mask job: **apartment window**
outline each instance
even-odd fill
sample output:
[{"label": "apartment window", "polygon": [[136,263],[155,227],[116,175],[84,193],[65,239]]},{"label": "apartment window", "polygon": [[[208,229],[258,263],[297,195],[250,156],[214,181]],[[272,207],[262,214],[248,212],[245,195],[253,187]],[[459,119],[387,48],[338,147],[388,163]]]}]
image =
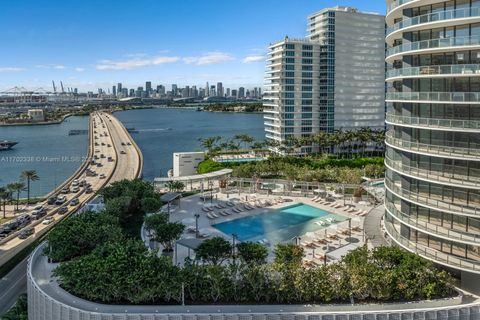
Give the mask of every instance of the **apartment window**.
[{"label": "apartment window", "polygon": [[310,106],[314,103],[313,102],[312,100],[302,100],[302,106]]},{"label": "apartment window", "polygon": [[[311,116],[312,108],[313,107],[302,107],[302,112],[306,113],[310,113]],[[311,117],[312,116],[308,117],[311,118]]]},{"label": "apartment window", "polygon": [[293,65],[285,65],[285,70],[289,70],[290,71],[295,70],[295,66]]},{"label": "apartment window", "polygon": [[313,71],[313,66],[309,65],[310,66],[302,66],[302,70],[305,71]]},{"label": "apartment window", "polygon": [[294,106],[287,106],[284,108],[285,112],[294,112]]},{"label": "apartment window", "polygon": [[295,101],[293,100],[284,100],[284,104],[287,105],[294,105],[295,103]]},{"label": "apartment window", "polygon": [[313,84],[313,80],[311,79],[302,79],[302,84],[307,85]]},{"label": "apartment window", "polygon": [[302,50],[313,50],[313,46],[311,45],[302,45]]},{"label": "apartment window", "polygon": [[284,95],[285,98],[293,98],[295,97],[294,93],[290,92],[285,92]]},{"label": "apartment window", "polygon": [[295,44],[286,44],[285,48],[286,46],[286,49],[295,49]]},{"label": "apartment window", "polygon": [[[284,116],[285,119],[294,119],[294,114],[292,113],[285,113]],[[290,112],[293,112],[293,108],[292,111]]]},{"label": "apartment window", "polygon": [[[292,127],[286,127],[285,130],[286,133],[294,133],[294,128]],[[290,136],[292,135],[286,135],[286,137]]]},{"label": "apartment window", "polygon": [[313,63],[313,59],[307,59],[309,58],[305,59],[306,58],[302,59],[302,64],[311,64]]},{"label": "apartment window", "polygon": [[312,91],[312,86],[302,86],[302,91]]},{"label": "apartment window", "polygon": [[285,79],[284,83],[287,84],[294,84],[295,82],[295,80],[293,79]]},{"label": "apartment window", "polygon": [[295,63],[295,58],[285,58],[285,62],[288,63]]},{"label": "apartment window", "polygon": [[285,126],[294,126],[294,120],[285,120],[284,123],[285,121]]},{"label": "apartment window", "polygon": [[285,77],[295,77],[295,73],[290,71],[289,72],[285,72]]},{"label": "apartment window", "polygon": [[301,130],[301,132],[312,132],[312,128],[310,127],[302,127]]},{"label": "apartment window", "polygon": [[[312,117],[312,113],[302,113],[302,119],[311,119]],[[303,112],[303,109],[302,110]]]},{"label": "apartment window", "polygon": [[311,52],[306,51],[302,52],[302,57],[313,57],[313,53]]},{"label": "apartment window", "polygon": [[295,56],[295,52],[293,51],[286,51],[285,54],[287,57],[291,56],[289,57]]},{"label": "apartment window", "polygon": [[312,72],[302,72],[302,77],[305,78],[312,78],[313,74]]},{"label": "apartment window", "polygon": [[302,98],[304,98],[311,99],[312,97],[312,93],[302,93]]},{"label": "apartment window", "polygon": [[295,89],[295,87],[293,86],[285,86],[285,91],[294,91]]}]

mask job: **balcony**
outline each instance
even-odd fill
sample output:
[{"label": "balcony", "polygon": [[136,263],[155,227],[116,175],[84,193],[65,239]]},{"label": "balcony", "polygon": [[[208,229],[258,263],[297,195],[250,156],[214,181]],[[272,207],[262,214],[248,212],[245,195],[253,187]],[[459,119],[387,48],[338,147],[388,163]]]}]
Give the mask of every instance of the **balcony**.
[{"label": "balcony", "polygon": [[450,142],[441,140],[438,145],[413,142],[394,137],[392,132],[390,131],[386,133],[385,142],[392,147],[412,152],[434,156],[443,156],[455,159],[480,161],[480,145],[474,144],[470,144],[469,147],[449,146]]},{"label": "balcony", "polygon": [[385,159],[385,164],[391,169],[401,174],[407,175],[418,179],[441,184],[446,184],[466,188],[472,188],[480,190],[480,170],[474,169],[469,169],[469,175],[464,175],[452,172],[460,170],[452,166],[429,163],[424,163],[425,166],[430,166],[430,169],[426,169],[410,166],[401,162],[401,160],[395,161],[386,156]]},{"label": "balcony", "polygon": [[386,95],[387,102],[404,102],[402,101],[414,102],[418,101],[423,102],[454,103],[472,104],[480,102],[480,92],[388,92]]},{"label": "balcony", "polygon": [[458,64],[456,65],[448,65],[426,66],[392,69],[388,70],[386,74],[387,81],[393,81],[399,79],[405,78],[428,77],[443,77],[474,76],[480,76],[480,64],[466,64],[462,65]]},{"label": "balcony", "polygon": [[398,8],[397,7],[409,2],[413,1],[415,0],[396,0],[398,1],[394,1],[389,5],[387,7],[387,12],[389,12],[396,8]]},{"label": "balcony", "polygon": [[480,36],[476,36],[464,37],[457,37],[443,38],[428,40],[407,43],[389,48],[386,55],[388,60],[392,60],[394,55],[400,55],[409,52],[424,50],[435,49],[443,49],[451,47],[452,49],[456,49],[456,47],[471,46],[480,46]]},{"label": "balcony", "polygon": [[472,120],[459,120],[445,119],[435,118],[413,117],[402,116],[398,115],[394,115],[390,113],[386,113],[386,123],[393,125],[397,125],[418,128],[430,129],[434,130],[436,129],[440,130],[465,132],[466,131],[472,132],[476,132],[480,130],[480,121]]},{"label": "balcony", "polygon": [[472,233],[463,232],[455,231],[449,228],[443,227],[439,225],[434,224],[427,221],[420,220],[410,216],[400,211],[397,206],[389,202],[385,203],[385,207],[388,213],[399,221],[413,228],[423,232],[432,234],[432,235],[448,239],[448,240],[457,241],[474,245],[480,245],[480,237]]},{"label": "balcony", "polygon": [[[410,202],[433,209],[434,210],[447,212],[456,215],[460,214],[462,215],[478,217],[480,216],[480,208],[474,205],[462,204],[458,203],[461,201],[451,202],[447,202],[438,197],[438,196],[417,191],[411,191],[400,186],[392,181],[388,178],[385,178],[385,187],[392,193]],[[442,193],[442,188],[438,187],[434,187],[431,189]],[[455,192],[460,194],[464,192]]]},{"label": "balcony", "polygon": [[409,240],[401,235],[395,228],[392,224],[387,222],[385,226],[387,232],[390,237],[401,246],[412,252],[416,253],[428,259],[440,264],[476,273],[480,273],[480,264],[474,260],[470,260],[458,257],[448,254],[442,252],[434,249]]},{"label": "balcony", "polygon": [[450,20],[468,18],[476,17],[480,17],[480,8],[462,8],[464,9],[451,10],[431,13],[410,18],[401,21],[395,24],[391,27],[387,28],[387,40],[389,35],[396,31],[406,28],[415,26],[427,23],[438,22],[442,22]]}]

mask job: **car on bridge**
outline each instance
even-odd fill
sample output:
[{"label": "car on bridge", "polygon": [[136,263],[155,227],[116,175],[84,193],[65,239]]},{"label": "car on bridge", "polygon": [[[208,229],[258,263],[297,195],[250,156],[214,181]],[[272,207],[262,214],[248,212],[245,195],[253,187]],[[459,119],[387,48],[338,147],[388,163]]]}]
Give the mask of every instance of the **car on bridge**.
[{"label": "car on bridge", "polygon": [[35,230],[32,226],[31,228],[28,228],[20,232],[19,236],[17,237],[20,239],[25,239],[34,234]]}]

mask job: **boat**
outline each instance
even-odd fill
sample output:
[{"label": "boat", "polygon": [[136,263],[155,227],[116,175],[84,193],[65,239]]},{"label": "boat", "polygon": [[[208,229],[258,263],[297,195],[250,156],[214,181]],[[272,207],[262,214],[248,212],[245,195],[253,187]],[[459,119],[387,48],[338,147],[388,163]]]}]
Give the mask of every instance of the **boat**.
[{"label": "boat", "polygon": [[129,133],[139,133],[139,131],[135,128],[126,128]]},{"label": "boat", "polygon": [[19,142],[15,142],[4,140],[5,141],[0,141],[0,151],[9,150]]}]

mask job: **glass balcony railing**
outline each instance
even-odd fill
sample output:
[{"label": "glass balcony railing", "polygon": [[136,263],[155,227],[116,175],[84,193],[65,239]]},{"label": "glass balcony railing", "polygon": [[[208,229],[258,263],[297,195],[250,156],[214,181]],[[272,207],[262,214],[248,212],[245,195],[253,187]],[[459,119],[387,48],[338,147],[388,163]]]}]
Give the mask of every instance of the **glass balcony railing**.
[{"label": "glass balcony railing", "polygon": [[[476,216],[480,216],[480,208],[478,208],[478,204],[461,204],[464,202],[459,199],[461,198],[456,198],[455,200],[451,199],[452,203],[442,199],[442,192],[444,192],[444,187],[435,187],[431,186],[429,193],[423,192],[417,190],[413,191],[403,188],[388,178],[385,178],[385,186],[393,193],[399,197],[415,203],[432,208],[439,211],[447,211],[452,214],[462,214]],[[463,192],[459,191],[455,193],[458,197],[467,195]]]},{"label": "glass balcony railing", "polygon": [[443,38],[428,40],[407,43],[392,47],[387,50],[387,58],[392,55],[411,51],[420,50],[430,49],[451,47],[464,46],[469,46],[480,45],[480,34],[475,36],[463,37],[457,37]]},{"label": "glass balcony railing", "polygon": [[387,11],[389,12],[396,8],[397,7],[406,3],[413,1],[414,0],[398,0],[393,2],[389,5],[388,6]]},{"label": "glass balcony railing", "polygon": [[[399,138],[394,137],[392,132],[388,131],[385,139],[386,143],[396,147],[413,151],[425,153],[427,154],[459,158],[465,158],[465,160],[473,160],[480,161],[480,145],[473,143],[468,145],[464,143],[465,147],[459,146],[463,143],[456,141],[452,142],[441,140],[432,140],[432,142],[438,142],[438,144],[429,144],[409,141]],[[459,144],[455,146],[453,143]]]},{"label": "glass balcony railing", "polygon": [[459,102],[465,102],[476,103],[480,102],[480,92],[388,92],[386,95],[386,100],[413,101],[440,102],[446,103],[450,102],[454,103]]},{"label": "glass balcony railing", "polygon": [[387,28],[387,36],[393,32],[408,27],[426,23],[456,19],[475,17],[480,16],[480,8],[472,7],[474,8],[467,8],[452,10],[431,13],[418,16],[411,18],[405,19],[395,24],[391,27]]},{"label": "glass balcony railing", "polygon": [[480,64],[465,64],[463,65],[459,64],[457,65],[448,65],[426,66],[392,69],[388,70],[386,74],[386,78],[405,77],[419,76],[440,75],[470,75],[480,74]]},{"label": "glass balcony railing", "polygon": [[414,126],[416,127],[435,128],[449,130],[449,129],[468,130],[480,130],[480,121],[474,120],[461,120],[443,119],[437,118],[415,117],[411,117],[396,115],[390,113],[386,113],[386,122],[393,124]]},{"label": "glass balcony railing", "polygon": [[480,263],[473,260],[470,260],[451,255],[440,251],[409,240],[401,235],[390,222],[384,223],[388,234],[399,243],[406,248],[428,259],[447,265],[462,269],[476,272],[480,272]]},{"label": "glass balcony railing", "polygon": [[462,232],[457,231],[447,228],[425,221],[417,219],[402,212],[396,206],[390,202],[386,202],[385,206],[388,213],[404,223],[415,228],[451,239],[452,241],[458,240],[472,243],[472,244],[476,245],[480,244],[480,237],[472,233]]},{"label": "glass balcony railing", "polygon": [[[395,161],[386,156],[385,159],[385,164],[397,171],[405,174],[423,179],[440,183],[447,183],[461,187],[467,188],[471,187],[478,188],[480,187],[480,170],[474,169],[470,169],[468,175],[464,175],[456,173],[451,173],[452,168],[448,172],[449,166],[447,165],[443,165],[431,163],[424,163],[424,165],[429,166],[429,169],[425,169],[404,164],[401,160]],[[460,169],[454,168],[458,171]]]}]

